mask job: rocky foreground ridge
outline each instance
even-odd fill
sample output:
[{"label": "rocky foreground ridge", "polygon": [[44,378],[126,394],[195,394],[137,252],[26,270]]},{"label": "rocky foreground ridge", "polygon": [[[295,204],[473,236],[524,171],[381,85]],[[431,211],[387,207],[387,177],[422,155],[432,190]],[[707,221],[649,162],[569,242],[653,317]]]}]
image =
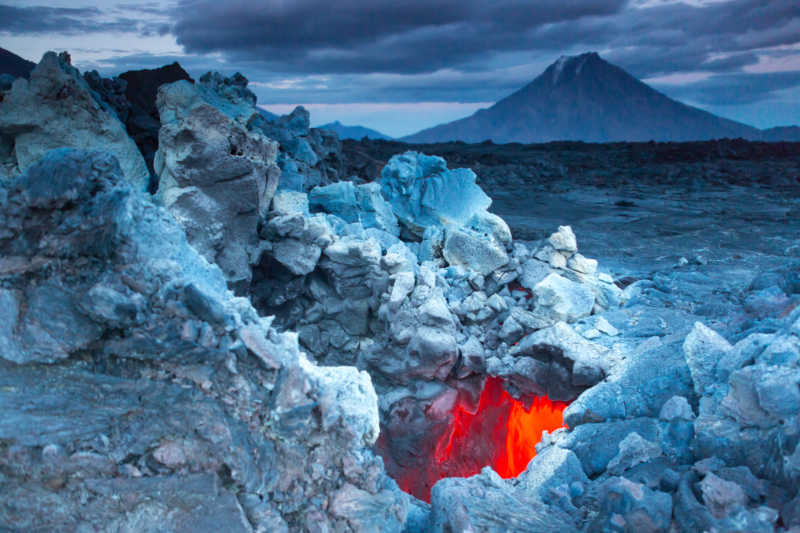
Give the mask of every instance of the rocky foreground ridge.
[{"label": "rocky foreground ridge", "polygon": [[[800,313],[795,295],[785,297],[769,331],[752,332],[732,344],[699,321],[686,331],[654,335],[645,282],[623,286],[578,251],[578,239],[567,225],[538,242],[517,243],[469,169],[449,169],[442,158],[411,151],[391,158],[375,181],[347,180],[336,168],[338,139],[308,128],[308,115],[301,109],[277,120],[259,113],[243,77],[206,76],[164,84],[157,89],[158,141],[150,174],[141,147],[131,139],[111,98],[94,89],[62,56],[47,54],[28,79],[17,79],[0,102],[0,301],[0,526],[18,531],[800,531]],[[431,452],[457,398],[477,397],[486,376],[502,377],[510,394],[522,400],[542,395],[567,403],[564,428],[544,437],[537,455],[517,478],[504,480],[489,468],[473,478],[449,478],[414,490],[431,493],[430,505],[398,489],[406,473],[437,469]]]}]

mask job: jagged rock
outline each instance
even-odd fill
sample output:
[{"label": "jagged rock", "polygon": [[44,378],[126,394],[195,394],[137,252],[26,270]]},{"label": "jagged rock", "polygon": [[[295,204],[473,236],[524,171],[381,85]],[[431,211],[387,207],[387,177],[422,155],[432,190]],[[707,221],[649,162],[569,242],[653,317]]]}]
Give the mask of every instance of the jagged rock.
[{"label": "jagged rock", "polygon": [[685,397],[681,396],[674,396],[664,403],[659,414],[660,420],[669,421],[676,419],[693,420],[695,417],[691,407]]},{"label": "jagged rock", "polygon": [[111,108],[122,123],[125,124],[129,117],[131,110],[131,106],[126,96],[127,84],[125,80],[118,78],[102,78],[96,70],[84,72],[83,78],[90,88],[93,91]]},{"label": "jagged rock", "polygon": [[691,377],[678,342],[664,343],[655,339],[643,344],[625,360],[614,368],[613,376],[608,380],[593,387],[582,395],[565,409],[564,415],[566,423],[572,427],[582,423],[643,416],[658,417],[664,403],[674,396],[691,396],[693,391]]},{"label": "jagged rock", "polygon": [[714,331],[697,321],[686,339],[683,347],[694,385],[695,391],[701,395],[714,381],[714,375],[717,362],[725,356],[732,348],[729,342]]},{"label": "jagged rock", "polygon": [[672,499],[669,494],[658,491],[653,491],[645,486],[631,481],[623,477],[615,477],[606,481],[600,489],[600,507],[597,517],[592,521],[587,530],[591,532],[608,531],[625,531],[658,532],[665,533],[669,530],[672,512]]},{"label": "jagged rock", "polygon": [[124,72],[118,77],[126,82],[125,97],[131,109],[125,122],[128,133],[136,143],[146,162],[149,170],[155,175],[153,164],[155,154],[158,148],[158,138],[161,121],[156,103],[159,86],[181,80],[193,81],[188,74],[178,63],[174,63],[155,69],[146,69]]},{"label": "jagged rock", "polygon": [[459,265],[484,275],[490,274],[508,263],[509,259],[503,247],[493,239],[489,240],[484,234],[462,228],[447,228],[442,252],[443,256],[449,265],[454,266]]},{"label": "jagged rock", "polygon": [[739,507],[746,505],[748,501],[747,495],[744,492],[737,484],[721,479],[712,473],[708,473],[699,484],[699,488],[701,492],[704,503],[711,513],[716,518],[722,518],[730,514],[730,512]]},{"label": "jagged rock", "polygon": [[546,395],[553,400],[571,401],[585,389],[599,382],[606,375],[607,367],[602,349],[579,335],[566,323],[560,322],[554,326],[537,331],[525,337],[509,350],[512,360],[507,368],[494,369],[494,374],[506,377],[522,391],[530,392],[536,395]]},{"label": "jagged rock", "polygon": [[310,215],[308,197],[305,193],[294,191],[281,190],[283,191],[277,191],[273,197],[271,209],[279,215]]},{"label": "jagged rock", "polygon": [[305,275],[311,273],[315,268],[320,258],[322,252],[321,247],[293,239],[286,239],[274,244],[271,253],[276,260],[285,266],[296,275]]},{"label": "jagged rock", "polygon": [[241,123],[247,123],[257,112],[255,108],[257,99],[254,93],[247,88],[248,80],[239,71],[230,77],[226,77],[217,72],[207,72],[197,80],[197,86],[207,103],[215,107],[225,114]]},{"label": "jagged rock", "polygon": [[598,264],[597,260],[593,259],[589,259],[578,253],[575,253],[567,262],[567,267],[582,274],[592,275],[596,272]]},{"label": "jagged rock", "polygon": [[67,55],[58,56],[53,52],[47,52],[30,76],[30,80],[20,78],[15,81],[11,91],[5,94],[0,104],[0,142],[5,143],[13,141],[13,152],[3,155],[2,165],[9,177],[25,171],[52,149],[66,147],[108,151],[117,158],[126,179],[138,190],[147,190],[150,178],[146,165],[134,142],[128,136],[124,126],[112,111],[105,109],[75,68],[71,66]]},{"label": "jagged rock", "polygon": [[[159,148],[155,158],[155,169],[159,176],[158,198],[184,228],[191,243],[210,261],[219,264],[232,286],[248,285],[252,277],[250,264],[259,258],[251,256],[258,245],[258,222],[267,210],[277,186],[279,171],[275,164],[277,145],[259,134],[250,132],[210,105],[196,105],[188,115],[182,107],[181,119],[170,122],[165,119],[159,134]],[[194,87],[184,81],[162,86],[158,94],[158,105],[163,117],[171,116],[166,110],[175,106],[174,96],[181,87]]]},{"label": "jagged rock", "polygon": [[[0,417],[0,440],[15,444],[0,450],[0,528],[16,530],[155,529],[166,527],[176,531],[350,529],[379,523],[381,529],[400,531],[409,501],[384,474],[380,462],[368,448],[378,434],[378,402],[368,374],[352,368],[317,368],[298,349],[295,335],[279,333],[244,300],[230,294],[224,274],[195,251],[171,216],[126,184],[116,160],[109,154],[62,150],[51,153],[0,191],[9,200],[1,205],[0,257],[20,259],[2,264],[2,308],[18,305],[14,324],[0,326],[0,404],[7,416]],[[358,495],[329,507],[329,498],[347,485]],[[26,333],[34,328],[37,347],[28,351]],[[23,358],[4,348],[22,343]]]},{"label": "jagged rock", "polygon": [[534,495],[523,489],[516,489],[500,478],[497,474],[487,467],[479,475],[464,479],[460,478],[449,478],[441,480],[433,487],[431,499],[431,531],[441,533],[452,531],[483,531],[488,533],[511,532],[517,533],[536,531],[569,532],[578,531],[576,523],[568,514],[555,507],[548,506],[539,501]]},{"label": "jagged rock", "polygon": [[382,171],[380,182],[383,195],[391,205],[394,213],[408,231],[421,238],[427,226],[454,224],[458,226],[464,226],[477,213],[485,211],[491,205],[491,200],[475,183],[476,176],[470,169],[448,170],[444,159],[415,152],[408,152],[393,157]]},{"label": "jagged rock", "polygon": [[281,189],[308,191],[317,186],[324,185],[340,180],[341,167],[341,145],[335,132],[310,128],[310,120],[308,111],[299,105],[290,114],[279,117],[268,117],[263,113],[253,116],[248,123],[248,129],[259,131],[268,137],[277,141],[280,147],[278,162],[282,172]]},{"label": "jagged rock", "polygon": [[375,228],[396,236],[400,235],[397,220],[388,204],[380,194],[380,186],[376,183],[363,184],[357,186],[350,182],[338,182],[325,186],[316,187],[310,191],[308,197],[309,207],[312,212],[323,212],[335,215],[347,222],[360,222],[364,228]]},{"label": "jagged rock", "polygon": [[548,239],[549,244],[557,251],[562,252],[571,256],[573,254],[578,250],[576,237],[570,226],[559,226],[558,231],[552,234]]},{"label": "jagged rock", "polygon": [[610,460],[606,468],[609,473],[613,475],[621,475],[627,470],[641,463],[646,463],[662,455],[662,448],[656,443],[648,441],[635,432],[633,432],[628,435],[620,442],[618,454]]},{"label": "jagged rock", "polygon": [[[589,480],[583,471],[580,461],[572,451],[556,446],[550,446],[539,453],[531,460],[524,472],[520,474],[518,478],[521,486],[545,503],[555,505],[559,503],[559,497],[563,494],[572,495],[588,484]],[[572,502],[561,506],[565,512],[575,512]]]},{"label": "jagged rock", "polygon": [[151,174],[149,192],[155,192],[158,184],[153,165],[154,157],[158,147],[158,136],[161,123],[156,103],[158,89],[161,85],[183,80],[193,83],[193,81],[177,62],[155,69],[147,69],[125,72],[114,78],[103,78],[95,71],[85,73],[84,77],[89,85],[105,103],[113,109],[124,124],[129,135],[133,139],[140,151]]},{"label": "jagged rock", "polygon": [[534,258],[526,261],[522,264],[522,273],[520,277],[520,284],[531,291],[535,286],[537,284],[547,277],[552,271],[548,263],[539,260]]},{"label": "jagged rock", "polygon": [[594,305],[595,299],[593,291],[584,285],[571,281],[555,273],[551,273],[533,287],[533,293],[536,299],[536,306],[538,310],[551,316],[556,320],[572,322],[590,314]]}]

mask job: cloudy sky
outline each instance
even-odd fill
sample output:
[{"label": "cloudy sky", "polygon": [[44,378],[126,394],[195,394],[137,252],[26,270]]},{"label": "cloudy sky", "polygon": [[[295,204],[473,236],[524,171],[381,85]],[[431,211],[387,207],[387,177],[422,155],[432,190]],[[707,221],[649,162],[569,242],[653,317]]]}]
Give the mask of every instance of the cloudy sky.
[{"label": "cloudy sky", "polygon": [[80,0],[0,0],[0,46],[36,62],[47,49],[69,50],[76,66],[110,75],[137,68],[151,68],[177,60],[195,77],[212,68],[228,74],[239,70],[247,76],[262,105],[275,112],[288,112],[298,103],[310,108],[314,125],[338,119],[347,124],[358,123],[397,136],[470,114],[527,84],[559,56],[593,51],[673,97],[726,117],[762,127],[800,123],[800,2],[796,0],[217,0],[99,0],[91,3]]}]

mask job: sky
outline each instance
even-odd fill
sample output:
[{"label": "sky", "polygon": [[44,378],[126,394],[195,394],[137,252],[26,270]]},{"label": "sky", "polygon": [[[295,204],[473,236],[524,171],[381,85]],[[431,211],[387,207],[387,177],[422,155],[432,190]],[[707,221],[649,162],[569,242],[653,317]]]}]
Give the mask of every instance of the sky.
[{"label": "sky", "polygon": [[560,56],[593,51],[671,97],[723,116],[762,128],[800,123],[800,0],[203,0],[109,0],[90,2],[79,0],[0,0],[0,46],[36,62],[46,50],[67,50],[80,70],[96,69],[108,77],[132,69],[157,67],[178,60],[194,78],[211,69],[227,74],[242,71],[262,106],[276,113],[287,113],[298,104],[310,109],[313,126],[336,120],[370,127],[396,137],[474,113],[526,85]]}]

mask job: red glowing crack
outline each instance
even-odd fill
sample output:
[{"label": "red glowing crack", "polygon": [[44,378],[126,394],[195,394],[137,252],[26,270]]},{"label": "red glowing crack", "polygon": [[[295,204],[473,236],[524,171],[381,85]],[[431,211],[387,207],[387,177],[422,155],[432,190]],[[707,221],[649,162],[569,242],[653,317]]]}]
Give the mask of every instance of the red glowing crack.
[{"label": "red glowing crack", "polygon": [[541,439],[543,431],[551,432],[564,426],[563,411],[567,404],[550,400],[546,397],[536,397],[527,409],[522,402],[513,398],[503,387],[503,379],[488,377],[485,383],[476,407],[460,398],[454,402],[450,414],[449,423],[434,446],[434,460],[427,472],[402,472],[397,480],[402,489],[423,500],[430,501],[430,489],[435,482],[446,477],[468,477],[479,473],[484,466],[490,466],[503,478],[515,477],[521,473],[536,454],[535,446]]}]

